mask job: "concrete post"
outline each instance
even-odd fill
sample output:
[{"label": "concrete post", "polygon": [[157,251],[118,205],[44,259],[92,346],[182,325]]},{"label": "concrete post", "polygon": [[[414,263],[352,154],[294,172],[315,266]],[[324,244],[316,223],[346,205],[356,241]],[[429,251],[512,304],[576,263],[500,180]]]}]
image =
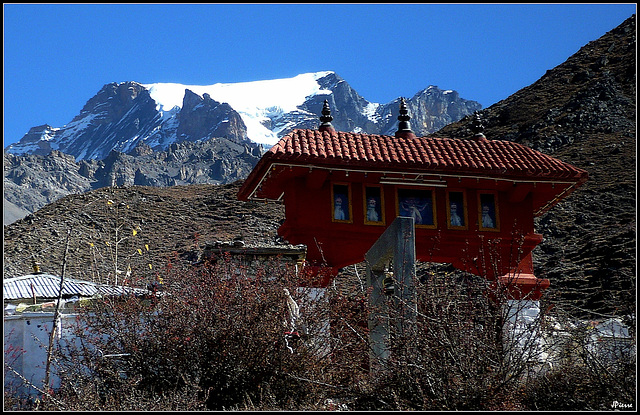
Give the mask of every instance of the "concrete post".
[{"label": "concrete post", "polygon": [[[372,288],[369,301],[372,310],[369,316],[371,371],[381,364],[389,357],[389,341],[390,337],[389,310],[390,304],[398,313],[399,317],[395,328],[401,336],[405,333],[406,322],[414,319],[416,314],[415,285],[415,231],[413,217],[397,217],[364,256],[367,266],[367,285]],[[394,291],[392,295],[385,294],[384,280],[392,269]]]}]

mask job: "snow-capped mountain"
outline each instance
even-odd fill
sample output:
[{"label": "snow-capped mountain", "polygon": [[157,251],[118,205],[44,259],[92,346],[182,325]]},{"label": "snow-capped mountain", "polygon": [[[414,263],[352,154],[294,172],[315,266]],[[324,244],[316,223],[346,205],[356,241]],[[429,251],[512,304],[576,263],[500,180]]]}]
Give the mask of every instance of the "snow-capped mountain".
[{"label": "snow-capped mountain", "polygon": [[[142,144],[158,151],[167,149],[171,144],[184,141],[194,142],[219,137],[254,148],[271,146],[287,133],[296,128],[317,128],[324,99],[329,101],[333,118],[332,124],[338,130],[392,135],[397,125],[398,99],[386,104],[371,103],[362,97],[333,71],[301,74],[292,78],[236,83],[220,83],[202,86],[173,83],[142,84],[135,82],[111,83],[104,86],[69,124],[58,128],[47,125],[33,127],[20,141],[5,148],[6,152],[16,155],[45,155],[54,150],[73,155],[76,160],[106,158],[112,150],[131,154]],[[406,101],[412,118],[411,125],[417,135],[426,135],[481,108],[477,102],[463,99],[454,91],[443,91],[434,86],[430,86]]]},{"label": "snow-capped mountain", "polygon": [[300,109],[307,99],[319,95],[328,96],[333,92],[327,89],[323,89],[318,80],[330,75],[330,71],[302,74],[292,78],[238,83],[219,83],[206,86],[186,85],[170,83],[160,83],[143,85],[157,104],[158,111],[165,116],[170,116],[181,109],[183,102],[183,97],[187,89],[203,97],[207,95],[216,101],[229,104],[240,116],[246,127],[247,135],[251,141],[267,145],[273,145],[280,139],[279,133],[291,126],[289,122],[284,121],[285,114],[300,113],[313,117],[317,117],[316,115]]}]

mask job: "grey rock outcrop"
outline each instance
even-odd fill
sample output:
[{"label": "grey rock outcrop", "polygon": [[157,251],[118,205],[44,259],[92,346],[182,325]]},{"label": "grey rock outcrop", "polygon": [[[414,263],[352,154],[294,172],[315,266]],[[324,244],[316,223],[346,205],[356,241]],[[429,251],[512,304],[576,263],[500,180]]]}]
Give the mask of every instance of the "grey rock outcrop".
[{"label": "grey rock outcrop", "polygon": [[226,103],[221,103],[214,100],[206,93],[201,97],[187,89],[184,96],[182,109],[178,114],[178,127],[176,133],[179,142],[184,141],[196,141],[216,137],[225,137],[236,143],[241,143],[247,141],[247,129],[239,114]]},{"label": "grey rock outcrop", "polygon": [[224,184],[246,177],[262,155],[261,146],[253,144],[240,144],[224,138],[213,138],[202,142],[190,142],[174,143],[165,151],[154,151],[142,143],[134,152],[136,155],[113,151],[103,160],[81,160],[76,162],[73,156],[56,151],[43,155],[16,156],[4,152],[4,224],[11,223],[66,195],[77,194],[104,187],[155,186],[161,187],[199,183],[206,184]]},{"label": "grey rock outcrop", "polygon": [[94,161],[83,161],[77,164],[73,156],[55,150],[45,155],[34,155],[20,156],[4,153],[4,204],[11,213],[15,210],[14,206],[26,212],[31,212],[68,194],[75,193],[80,193],[90,189],[94,180],[92,172],[96,170],[98,163]]}]

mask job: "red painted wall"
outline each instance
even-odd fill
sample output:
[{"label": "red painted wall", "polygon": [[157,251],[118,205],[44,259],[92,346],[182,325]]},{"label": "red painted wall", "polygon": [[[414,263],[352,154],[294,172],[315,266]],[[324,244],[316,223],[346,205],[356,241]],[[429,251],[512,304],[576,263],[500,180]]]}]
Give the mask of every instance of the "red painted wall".
[{"label": "red painted wall", "polygon": [[[533,223],[533,193],[529,192],[514,198],[504,183],[466,179],[462,180],[448,179],[447,187],[424,188],[435,193],[436,225],[434,229],[426,229],[420,226],[416,226],[416,255],[420,261],[452,263],[457,268],[492,279],[513,271],[522,262],[522,271],[532,273],[530,255],[531,251],[543,238],[535,233]],[[286,220],[278,232],[292,244],[306,244],[308,249],[307,262],[339,268],[363,261],[366,253],[397,215],[396,185],[382,184],[384,203],[384,226],[365,224],[364,184],[379,185],[381,174],[333,172],[323,181],[314,175],[324,173],[314,171],[305,176],[294,177],[284,185],[284,199]],[[466,196],[466,229],[448,229],[447,224],[447,190],[462,191]],[[497,210],[499,221],[499,231],[480,230],[478,193],[493,192],[497,198]],[[332,185],[336,183],[350,184],[351,193],[350,223],[332,221],[333,210]]]}]

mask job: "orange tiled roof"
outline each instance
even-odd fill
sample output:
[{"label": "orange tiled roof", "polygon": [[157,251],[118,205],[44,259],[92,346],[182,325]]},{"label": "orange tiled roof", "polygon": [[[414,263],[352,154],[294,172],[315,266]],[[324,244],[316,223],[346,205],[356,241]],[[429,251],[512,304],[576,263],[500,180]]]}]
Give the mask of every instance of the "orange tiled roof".
[{"label": "orange tiled roof", "polygon": [[396,137],[373,134],[297,129],[285,136],[264,155],[246,179],[237,196],[243,201],[260,185],[263,177],[273,163],[330,168],[360,169],[364,171],[388,171],[414,173],[463,175],[527,181],[534,180],[574,183],[580,185],[587,180],[587,172],[562,161],[517,143],[499,140],[477,139],[458,139],[408,136]]},{"label": "orange tiled roof", "polygon": [[275,161],[323,165],[371,168],[382,167],[436,172],[497,174],[505,176],[534,177],[549,179],[586,179],[586,172],[580,169],[527,147],[510,141],[437,138],[423,137],[399,138],[381,135],[344,132],[326,132],[299,129],[292,132],[283,138],[266,153],[265,158]]}]

